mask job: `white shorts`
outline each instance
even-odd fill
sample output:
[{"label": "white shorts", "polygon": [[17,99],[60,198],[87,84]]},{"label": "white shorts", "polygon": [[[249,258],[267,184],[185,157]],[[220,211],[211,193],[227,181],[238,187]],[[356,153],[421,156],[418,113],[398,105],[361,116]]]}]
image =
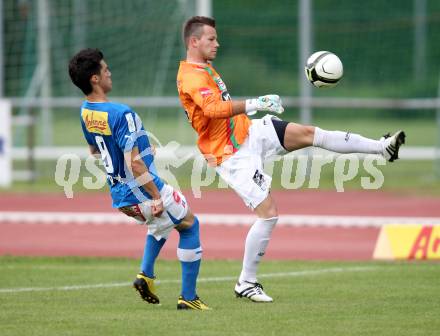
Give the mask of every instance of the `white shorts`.
[{"label": "white shorts", "polygon": [[158,241],[162,238],[167,239],[170,233],[181,221],[188,214],[188,207],[187,202],[183,194],[173,189],[170,185],[165,184],[160,192],[164,207],[164,211],[160,217],[156,217],[152,216],[150,203],[146,202],[120,208],[119,210],[129,216],[135,218],[139,224],[146,224],[148,227],[148,234],[153,235]]},{"label": "white shorts", "polygon": [[276,117],[271,115],[267,115],[260,119],[254,119],[249,129],[249,135],[237,152],[221,164],[216,167],[216,171],[229,186],[236,191],[248,207],[254,209],[268,196],[272,178],[264,172],[263,167],[265,160],[276,155],[282,155],[288,153],[282,146],[279,140],[271,119]]}]

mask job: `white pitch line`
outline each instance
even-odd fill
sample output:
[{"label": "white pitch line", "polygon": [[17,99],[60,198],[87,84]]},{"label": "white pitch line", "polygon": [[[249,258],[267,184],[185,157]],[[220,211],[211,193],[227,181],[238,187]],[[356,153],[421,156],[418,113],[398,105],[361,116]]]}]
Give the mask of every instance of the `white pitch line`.
[{"label": "white pitch line", "polygon": [[[131,282],[123,282],[119,283],[96,284],[90,285],[77,285],[53,287],[39,287],[17,288],[0,288],[0,294],[16,293],[23,292],[34,292],[57,291],[67,291],[89,289],[100,289],[131,286]],[[360,266],[358,267],[352,267],[342,268],[340,267],[323,269],[298,271],[291,272],[269,273],[259,275],[260,278],[269,278],[292,277],[313,276],[334,273],[359,272],[370,271],[378,268],[369,266],[365,267]],[[235,276],[228,276],[226,277],[215,277],[199,278],[198,283],[234,281],[238,278]],[[157,284],[181,283],[181,280],[174,280],[170,279],[168,280],[158,280],[154,282]]]},{"label": "white pitch line", "polygon": [[130,285],[127,281],[123,283],[110,283],[106,284],[84,285],[63,286],[57,287],[40,287],[8,288],[0,289],[0,293],[9,293],[30,292],[53,291],[68,291],[75,290],[90,289],[99,288],[97,289],[103,288],[122,287]]},{"label": "white pitch line", "polygon": [[[413,217],[391,216],[343,216],[321,215],[297,215],[279,214],[278,226],[331,226],[354,227],[379,227],[389,224],[410,224],[429,225],[440,226],[440,217]],[[26,212],[0,211],[0,223],[52,224],[56,224],[60,225],[67,224],[86,225],[90,224],[99,225],[119,225],[123,224],[136,225],[135,221],[131,218],[119,213],[97,212]],[[215,224],[228,225],[243,225],[250,226],[255,220],[256,216],[252,214],[209,214],[203,213],[197,215],[203,225],[211,225]]]}]

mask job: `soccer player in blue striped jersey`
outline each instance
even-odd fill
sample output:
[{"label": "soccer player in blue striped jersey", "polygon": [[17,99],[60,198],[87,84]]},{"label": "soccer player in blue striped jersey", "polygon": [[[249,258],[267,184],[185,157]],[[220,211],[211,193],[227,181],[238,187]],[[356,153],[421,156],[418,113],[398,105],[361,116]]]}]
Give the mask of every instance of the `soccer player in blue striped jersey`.
[{"label": "soccer player in blue striped jersey", "polygon": [[104,59],[103,53],[97,49],[85,49],[74,55],[69,64],[69,74],[73,83],[87,96],[81,107],[80,119],[83,132],[91,153],[100,156],[107,174],[107,178],[114,207],[148,227],[148,231],[141,266],[141,272],[137,275],[133,285],[147,303],[158,304],[159,300],[154,284],[155,275],[154,270],[155,262],[170,232],[176,228],[180,236],[177,254],[181,263],[182,275],[182,290],[178,300],[177,309],[185,309],[206,310],[210,308],[197,296],[196,285],[202,254],[199,236],[199,223],[197,217],[192,214],[183,195],[161,180],[157,173],[154,163],[154,155],[148,136],[139,117],[129,106],[109,101],[107,95],[112,89],[111,73]]}]

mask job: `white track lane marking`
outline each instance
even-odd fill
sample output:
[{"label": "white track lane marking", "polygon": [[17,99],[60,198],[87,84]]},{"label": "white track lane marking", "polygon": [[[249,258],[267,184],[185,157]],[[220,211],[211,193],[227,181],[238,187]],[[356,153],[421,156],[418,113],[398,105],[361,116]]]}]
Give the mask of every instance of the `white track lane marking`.
[{"label": "white track lane marking", "polygon": [[[280,214],[277,226],[331,226],[354,227],[378,227],[389,224],[408,224],[431,225],[440,225],[440,217],[410,217],[388,216],[342,216],[320,215],[296,215]],[[133,219],[120,213],[96,212],[26,212],[0,211],[0,223],[40,224],[68,224],[87,225],[91,224],[100,225],[119,225],[124,224],[137,225]],[[203,225],[219,224],[224,225],[250,225],[254,223],[256,216],[251,214],[197,214],[200,220]]]},{"label": "white track lane marking", "polygon": [[[131,282],[123,282],[119,283],[107,283],[84,285],[61,286],[57,287],[40,287],[18,288],[0,288],[0,294],[27,292],[63,291],[81,290],[88,289],[100,289],[131,286]],[[377,269],[377,267],[367,266],[364,267],[360,266],[358,267],[351,267],[343,268],[339,267],[322,269],[288,272],[272,273],[260,274],[258,278],[269,278],[292,277],[314,276],[333,273],[359,272],[372,271]],[[234,281],[238,278],[235,276],[228,276],[226,277],[213,277],[199,278],[198,283]],[[182,280],[157,280],[156,284],[180,283]]]}]

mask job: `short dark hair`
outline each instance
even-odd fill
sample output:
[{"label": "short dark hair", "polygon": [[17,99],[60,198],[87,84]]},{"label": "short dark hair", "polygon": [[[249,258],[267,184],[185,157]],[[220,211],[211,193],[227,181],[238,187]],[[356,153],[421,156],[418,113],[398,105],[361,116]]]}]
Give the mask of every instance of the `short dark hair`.
[{"label": "short dark hair", "polygon": [[205,24],[214,28],[216,27],[215,19],[209,17],[199,16],[193,16],[184,23],[183,30],[183,40],[187,48],[189,42],[189,38],[194,35],[200,38],[202,34],[202,29]]},{"label": "short dark hair", "polygon": [[85,95],[89,95],[93,90],[90,82],[90,78],[94,75],[99,75],[101,68],[101,61],[104,57],[103,53],[98,49],[87,48],[80,51],[70,60],[69,65],[69,74],[72,81]]}]

